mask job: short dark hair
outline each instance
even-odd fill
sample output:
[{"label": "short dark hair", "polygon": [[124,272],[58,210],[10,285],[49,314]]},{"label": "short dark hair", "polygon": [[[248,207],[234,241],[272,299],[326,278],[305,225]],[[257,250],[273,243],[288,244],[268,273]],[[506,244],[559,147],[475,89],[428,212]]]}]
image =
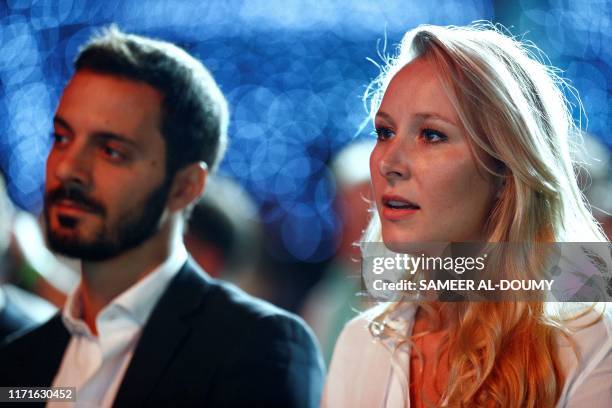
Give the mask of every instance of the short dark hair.
[{"label": "short dark hair", "polygon": [[193,162],[204,161],[210,170],[215,169],[223,156],[227,143],[228,110],[226,101],[213,77],[199,61],[177,46],[167,42],[121,32],[116,26],[110,26],[82,47],[74,63],[75,71],[84,70],[113,75],[138,82],[146,83],[160,92],[163,98],[162,105],[161,132],[165,140],[166,152],[167,178],[173,176],[176,171]]}]

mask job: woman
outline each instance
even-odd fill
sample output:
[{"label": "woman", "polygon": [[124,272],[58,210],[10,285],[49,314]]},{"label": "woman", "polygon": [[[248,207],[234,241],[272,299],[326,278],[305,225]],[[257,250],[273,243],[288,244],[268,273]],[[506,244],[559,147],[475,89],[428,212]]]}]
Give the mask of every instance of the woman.
[{"label": "woman", "polygon": [[[369,160],[376,210],[363,242],[383,241],[391,249],[397,244],[435,241],[452,242],[559,242],[568,241],[598,242],[607,241],[584,203],[575,178],[570,157],[569,140],[580,130],[573,124],[561,89],[562,81],[548,68],[531,58],[526,47],[487,25],[474,25],[466,28],[421,26],[405,34],[397,57],[390,59],[368,91],[378,141]],[[322,405],[332,407],[427,406],[504,407],[607,407],[612,405],[612,319],[600,304],[574,307],[572,312],[541,301],[517,302],[397,302],[380,305],[351,321],[340,336],[332,361]],[[517,266],[501,257],[492,270],[506,271]],[[542,259],[525,259],[527,265],[536,265]],[[531,258],[543,255],[529,252]]]}]

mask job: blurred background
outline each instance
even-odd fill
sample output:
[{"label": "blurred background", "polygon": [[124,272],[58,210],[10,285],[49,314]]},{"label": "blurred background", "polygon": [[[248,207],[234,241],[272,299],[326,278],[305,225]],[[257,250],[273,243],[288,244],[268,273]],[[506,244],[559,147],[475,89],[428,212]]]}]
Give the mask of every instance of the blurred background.
[{"label": "blurred background", "polygon": [[[536,43],[580,93],[588,121],[588,153],[584,157],[592,176],[583,183],[595,206],[611,212],[610,174],[612,75],[612,3],[608,1],[570,1],[524,0],[515,2],[480,0],[415,1],[391,0],[374,2],[279,0],[253,1],[223,0],[199,1],[70,0],[0,1],[0,165],[7,180],[7,191],[18,212],[25,211],[37,216],[41,212],[45,160],[50,146],[53,112],[62,89],[72,73],[72,61],[79,47],[97,29],[114,22],[123,30],[176,42],[203,61],[219,83],[231,108],[230,147],[220,169],[220,185],[229,183],[230,197],[243,197],[215,204],[218,212],[226,212],[227,225],[201,228],[227,228],[230,236],[203,258],[216,261],[207,267],[215,276],[226,274],[246,288],[288,309],[316,316],[326,312],[311,307],[336,293],[328,273],[340,257],[349,263],[353,255],[350,243],[356,239],[367,219],[368,150],[372,145],[371,124],[361,128],[366,115],[361,98],[366,85],[379,71],[368,58],[380,62],[379,53],[393,53],[404,32],[421,23],[463,25],[482,18],[503,24],[515,35]],[[344,148],[355,143],[361,146],[338,167],[333,162]],[[222,260],[236,257],[248,260],[237,266]],[[204,213],[204,219],[222,219],[220,213]],[[575,118],[586,120],[576,105]],[[54,286],[70,286],[68,278]]]}]

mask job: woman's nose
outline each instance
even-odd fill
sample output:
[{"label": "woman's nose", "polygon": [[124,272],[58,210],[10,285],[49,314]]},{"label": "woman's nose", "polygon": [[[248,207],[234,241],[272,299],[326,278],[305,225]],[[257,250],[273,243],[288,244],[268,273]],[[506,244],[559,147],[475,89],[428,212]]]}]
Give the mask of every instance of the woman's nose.
[{"label": "woman's nose", "polygon": [[391,180],[408,178],[410,175],[410,148],[405,140],[403,140],[398,136],[392,140],[385,141],[386,145],[382,154],[379,159],[379,170],[382,176]]}]

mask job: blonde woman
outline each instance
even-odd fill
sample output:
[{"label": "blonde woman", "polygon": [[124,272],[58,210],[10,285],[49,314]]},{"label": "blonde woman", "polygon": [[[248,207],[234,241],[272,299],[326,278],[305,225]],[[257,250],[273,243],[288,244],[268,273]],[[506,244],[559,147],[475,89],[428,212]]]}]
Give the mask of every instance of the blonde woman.
[{"label": "blonde woman", "polygon": [[[379,78],[369,88],[368,96],[378,140],[369,160],[376,210],[363,241],[382,241],[387,245],[415,242],[603,242],[607,241],[583,200],[576,181],[570,157],[570,140],[579,130],[573,123],[560,88],[563,84],[553,71],[533,58],[527,47],[491,26],[483,24],[463,28],[421,26],[405,34],[397,56],[387,61]],[[612,318],[601,304],[574,307],[571,313],[560,313],[556,305],[537,301],[524,302],[407,302],[385,303],[357,317],[346,326],[335,347],[322,405],[330,407],[422,407],[429,406],[470,407],[612,407]],[[514,265],[497,264],[494,268],[508,269]]]}]

